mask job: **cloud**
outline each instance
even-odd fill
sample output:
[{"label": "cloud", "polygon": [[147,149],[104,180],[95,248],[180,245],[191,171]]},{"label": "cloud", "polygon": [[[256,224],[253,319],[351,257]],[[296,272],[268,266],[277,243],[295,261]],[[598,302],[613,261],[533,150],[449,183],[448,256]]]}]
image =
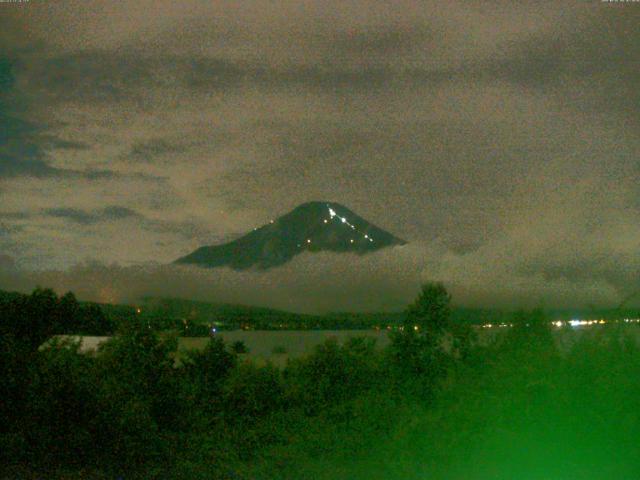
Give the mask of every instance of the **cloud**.
[{"label": "cloud", "polygon": [[52,208],[44,210],[44,214],[53,217],[67,219],[77,223],[86,225],[106,221],[110,221],[129,218],[141,218],[141,216],[129,208],[118,206],[110,206],[99,210],[90,211],[74,208]]},{"label": "cloud", "polygon": [[131,148],[128,157],[136,161],[155,161],[160,156],[185,152],[187,146],[181,143],[183,142],[172,141],[166,138],[157,138],[136,142]]},{"label": "cloud", "polygon": [[15,262],[13,258],[8,255],[0,254],[0,270],[5,271],[9,271],[15,268]]},{"label": "cloud", "polygon": [[136,302],[146,295],[197,299],[203,301],[267,306],[300,312],[315,313],[333,311],[396,311],[405,307],[416,295],[422,282],[430,280],[443,281],[452,293],[455,305],[512,308],[541,306],[558,307],[615,306],[628,291],[616,287],[600,277],[573,279],[518,272],[518,258],[508,262],[500,249],[486,249],[476,253],[461,255],[437,247],[416,243],[387,249],[365,256],[329,254],[303,254],[285,266],[267,271],[238,272],[227,269],[206,270],[195,267],[150,264],[127,267],[86,264],[64,271],[21,272],[18,276],[0,271],[0,288],[19,288],[26,291],[39,284],[51,286],[60,292],[72,290],[81,298],[107,302]]},{"label": "cloud", "polygon": [[10,97],[15,84],[15,61],[11,58],[0,55],[0,173],[1,177],[23,174],[38,176],[44,176],[56,173],[55,169],[49,166],[45,160],[45,154],[38,142],[38,136],[41,130],[35,123],[21,118],[20,111],[24,108],[19,99],[14,99]]},{"label": "cloud", "polygon": [[26,212],[0,212],[0,219],[9,220],[24,220],[30,218],[30,215]]},{"label": "cloud", "polygon": [[173,222],[160,219],[147,217],[129,208],[115,205],[89,211],[77,208],[69,207],[50,208],[46,209],[42,212],[44,216],[63,219],[81,225],[93,225],[107,222],[134,221],[140,228],[156,232],[178,234],[189,238],[204,234],[200,230],[198,226],[187,222]]},{"label": "cloud", "polygon": [[[7,7],[0,28],[0,151],[0,192],[5,213],[0,247],[25,268],[69,268],[85,259],[134,265],[149,260],[168,262],[202,245],[216,243],[251,230],[303,202],[319,198],[340,202],[400,237],[429,246],[433,272],[478,293],[482,283],[524,286],[546,292],[545,282],[563,291],[554,296],[563,298],[599,287],[608,299],[633,282],[636,225],[640,223],[638,111],[638,10],[632,5],[544,2],[460,2],[404,1],[392,4],[368,2],[252,2],[240,8],[233,2],[176,2],[143,0],[125,7],[104,1],[74,2],[45,6],[32,2],[22,10]],[[116,204],[128,211],[108,212]]]},{"label": "cloud", "polygon": [[47,163],[44,149],[38,144],[37,135],[39,129],[33,124],[12,115],[1,95],[0,98],[0,177],[20,175],[28,175],[40,177],[53,175],[60,173]]},{"label": "cloud", "polygon": [[[70,151],[87,151],[91,148],[85,143],[66,139],[48,132],[47,124],[29,119],[29,100],[22,91],[18,90],[15,81],[18,62],[6,57],[0,57],[0,178],[27,176],[43,178],[76,177],[84,177],[89,180],[120,175],[110,169],[92,168],[68,168],[52,165],[52,153],[60,149],[66,153]],[[132,173],[140,177],[146,177],[140,173]]]}]

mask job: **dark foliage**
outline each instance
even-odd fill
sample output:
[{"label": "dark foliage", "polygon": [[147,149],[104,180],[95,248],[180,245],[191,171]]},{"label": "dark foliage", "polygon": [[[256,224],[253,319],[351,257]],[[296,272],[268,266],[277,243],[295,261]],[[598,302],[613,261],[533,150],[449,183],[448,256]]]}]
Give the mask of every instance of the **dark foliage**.
[{"label": "dark foliage", "polygon": [[249,351],[246,345],[243,341],[238,340],[232,343],[231,348],[236,354],[239,354],[248,353]]},{"label": "dark foliage", "polygon": [[419,295],[413,304],[408,307],[402,331],[392,332],[392,342],[390,353],[393,363],[421,396],[430,395],[432,388],[438,380],[445,376],[452,357],[451,342],[451,324],[450,318],[451,312],[451,298],[443,285],[439,283],[428,283],[423,286]]},{"label": "dark foliage", "polygon": [[38,344],[73,319],[87,326],[91,307],[79,304],[70,293],[58,299],[51,291],[37,290],[32,296],[13,296],[2,302],[3,334],[0,338],[0,376],[3,396],[0,408],[0,478],[91,478],[288,479],[521,478],[634,478],[640,467],[640,451],[635,440],[640,433],[637,399],[640,394],[640,351],[625,329],[613,326],[576,335],[573,331],[552,330],[542,311],[518,312],[512,326],[487,345],[479,346],[468,326],[451,321],[449,295],[440,284],[427,285],[408,311],[404,329],[395,335],[389,349],[379,349],[367,338],[354,338],[343,344],[331,339],[305,357],[290,360],[284,368],[258,364],[236,354],[238,349],[213,336],[203,351],[177,352],[177,337],[157,332],[143,314],[135,315],[94,355],[80,354],[77,345],[56,341],[38,350]]},{"label": "dark foliage", "polygon": [[109,335],[114,332],[115,326],[112,320],[106,316],[96,304],[80,304],[71,291],[59,298],[53,290],[37,288],[31,295],[16,295],[0,297],[0,334],[4,336],[12,336],[34,350],[54,334]]}]

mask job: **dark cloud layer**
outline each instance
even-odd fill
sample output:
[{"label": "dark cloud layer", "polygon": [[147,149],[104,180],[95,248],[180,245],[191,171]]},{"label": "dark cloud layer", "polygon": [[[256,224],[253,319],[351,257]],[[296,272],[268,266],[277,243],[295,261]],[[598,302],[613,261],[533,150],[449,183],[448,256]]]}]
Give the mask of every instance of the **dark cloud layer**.
[{"label": "dark cloud layer", "polygon": [[[225,269],[209,270],[183,266],[150,264],[126,267],[84,263],[63,271],[19,272],[8,267],[0,268],[0,288],[14,287],[26,291],[38,285],[50,285],[61,293],[71,289],[84,298],[104,302],[134,302],[144,295],[183,297],[216,302],[258,305],[309,313],[336,311],[399,311],[414,299],[423,280],[432,279],[444,281],[459,305],[490,307],[497,305],[508,308],[544,306],[570,307],[606,304],[618,290],[605,275],[592,277],[548,274],[537,272],[512,272],[508,265],[488,270],[485,265],[500,260],[500,254],[486,252],[465,257],[449,253],[444,249],[422,244],[412,244],[380,251],[368,256],[325,254],[303,254],[281,268],[268,271],[251,271],[241,272]],[[627,306],[638,305],[637,291]]]},{"label": "dark cloud layer", "polygon": [[105,221],[109,221],[128,218],[141,218],[138,214],[129,208],[118,206],[110,206],[99,210],[89,212],[78,208],[54,208],[46,209],[44,213],[49,216],[66,219],[82,224],[90,224]]},{"label": "dark cloud layer", "polygon": [[[249,3],[146,0],[126,5],[97,0],[61,4],[2,4],[0,20],[0,250],[23,269],[61,270],[85,260],[124,265],[116,276],[124,284],[123,273],[138,275],[127,266],[151,261],[166,263],[199,246],[235,237],[306,201],[322,198],[339,202],[414,245],[398,264],[416,273],[400,287],[411,292],[421,280],[436,277],[451,283],[463,300],[488,303],[523,299],[528,288],[538,300],[568,304],[593,298],[612,305],[638,287],[640,228],[638,79],[640,6],[635,3],[458,1],[369,2],[254,1]],[[367,264],[348,296],[355,304],[368,297],[365,276],[381,272],[379,283],[394,293],[392,260]],[[275,297],[305,296],[294,285],[305,283],[296,272],[285,269],[267,278],[283,287]],[[341,259],[330,258],[337,270],[311,262],[315,280],[324,286],[340,275]],[[251,296],[241,283],[263,282],[244,275],[229,281],[239,293]],[[201,298],[207,289],[186,281]]]}]

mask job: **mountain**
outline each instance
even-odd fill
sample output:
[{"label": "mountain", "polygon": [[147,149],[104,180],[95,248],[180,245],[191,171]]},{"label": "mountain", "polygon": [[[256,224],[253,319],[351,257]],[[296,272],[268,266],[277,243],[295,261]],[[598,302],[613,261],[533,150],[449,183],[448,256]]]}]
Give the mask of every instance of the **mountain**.
[{"label": "mountain", "polygon": [[233,241],[220,245],[202,247],[179,259],[174,263],[185,264],[193,264],[210,268],[225,266],[238,270],[253,268],[267,269],[284,264],[302,252],[350,252],[360,254],[366,254],[386,247],[405,244],[406,242],[368,222],[344,206],[333,202],[312,201],[302,204],[283,216]]}]

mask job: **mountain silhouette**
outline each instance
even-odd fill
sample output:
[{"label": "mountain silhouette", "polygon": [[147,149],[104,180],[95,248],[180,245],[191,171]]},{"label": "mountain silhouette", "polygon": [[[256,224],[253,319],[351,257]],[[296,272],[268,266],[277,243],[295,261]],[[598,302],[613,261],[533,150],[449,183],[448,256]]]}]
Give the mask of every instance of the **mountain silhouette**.
[{"label": "mountain silhouette", "polygon": [[192,264],[209,268],[226,266],[239,270],[254,268],[259,269],[267,269],[284,264],[300,253],[307,252],[329,252],[366,254],[386,247],[405,244],[406,242],[368,222],[344,206],[334,202],[313,201],[302,204],[288,213],[253,231],[233,241],[220,245],[204,246],[174,262],[180,264]]}]

